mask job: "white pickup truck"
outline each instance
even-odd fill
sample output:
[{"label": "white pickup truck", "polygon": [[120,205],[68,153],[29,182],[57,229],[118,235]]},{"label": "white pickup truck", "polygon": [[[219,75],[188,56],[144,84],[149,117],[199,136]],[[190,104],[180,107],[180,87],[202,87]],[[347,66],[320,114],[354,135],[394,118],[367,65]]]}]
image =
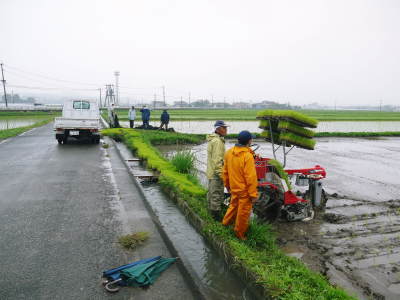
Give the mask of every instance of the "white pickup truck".
[{"label": "white pickup truck", "polygon": [[59,144],[66,144],[69,137],[80,139],[88,139],[93,143],[99,143],[100,139],[100,112],[96,101],[88,100],[69,100],[64,103],[62,114],[62,117],[55,118],[54,129],[56,133],[56,138]]}]

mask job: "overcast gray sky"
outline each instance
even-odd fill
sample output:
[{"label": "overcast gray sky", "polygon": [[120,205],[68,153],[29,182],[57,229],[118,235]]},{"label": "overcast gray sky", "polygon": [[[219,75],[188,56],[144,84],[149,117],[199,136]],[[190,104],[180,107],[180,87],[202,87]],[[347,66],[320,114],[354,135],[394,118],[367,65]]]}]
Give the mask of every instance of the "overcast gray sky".
[{"label": "overcast gray sky", "polygon": [[[152,99],[154,92],[161,96],[161,86],[165,85],[169,101],[187,98],[189,90],[193,98],[211,98],[230,101],[263,99],[298,104],[317,102],[327,105],[345,105],[358,104],[377,105],[381,99],[384,104],[398,105],[400,101],[400,0],[275,0],[249,0],[245,1],[231,0],[112,0],[0,0],[0,60],[4,62],[8,84],[13,86],[83,88],[94,89],[114,81],[113,71],[120,70],[120,85],[129,88],[121,88],[121,97]],[[13,87],[13,91],[27,95],[31,91],[68,95],[69,90],[57,91],[31,90]],[[96,91],[74,91],[82,96],[97,95]],[[55,81],[44,77],[61,79],[74,82]]]}]

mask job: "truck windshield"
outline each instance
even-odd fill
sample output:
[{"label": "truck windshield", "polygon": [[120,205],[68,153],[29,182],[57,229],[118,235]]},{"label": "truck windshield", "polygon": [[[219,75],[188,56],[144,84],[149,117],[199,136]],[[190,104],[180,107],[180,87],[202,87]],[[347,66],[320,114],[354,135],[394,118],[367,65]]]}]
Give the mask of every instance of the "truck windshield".
[{"label": "truck windshield", "polygon": [[76,109],[90,109],[90,103],[87,101],[74,101],[73,104],[73,108]]}]

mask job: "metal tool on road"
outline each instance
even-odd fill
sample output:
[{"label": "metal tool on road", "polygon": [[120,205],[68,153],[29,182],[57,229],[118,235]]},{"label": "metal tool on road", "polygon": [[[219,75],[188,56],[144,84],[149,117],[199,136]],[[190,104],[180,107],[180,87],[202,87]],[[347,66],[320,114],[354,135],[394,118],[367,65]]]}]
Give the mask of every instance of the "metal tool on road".
[{"label": "metal tool on road", "polygon": [[178,259],[176,258],[164,258],[160,256],[145,259],[108,270],[103,272],[103,277],[107,279],[103,283],[105,290],[112,293],[118,292],[121,286],[144,287],[148,286],[154,283],[157,278],[173,263]]}]

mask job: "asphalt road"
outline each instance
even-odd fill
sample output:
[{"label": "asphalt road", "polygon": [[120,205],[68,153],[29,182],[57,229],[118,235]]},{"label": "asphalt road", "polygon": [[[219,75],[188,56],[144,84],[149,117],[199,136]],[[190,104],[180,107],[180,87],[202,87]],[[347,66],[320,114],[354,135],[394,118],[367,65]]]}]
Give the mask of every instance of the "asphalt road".
[{"label": "asphalt road", "polygon": [[[53,135],[52,123],[0,143],[0,299],[109,299],[191,299],[192,297],[177,268],[173,266],[163,274],[149,292],[131,288],[127,288],[115,295],[106,294],[99,283],[102,271],[128,262],[135,256],[121,249],[116,242],[116,237],[126,230],[121,213],[121,206],[118,202],[118,183],[104,160],[108,153],[98,145],[75,143],[64,145],[58,145]],[[157,251],[161,254],[169,255],[151,223],[144,209],[139,217],[147,223],[154,237],[151,243],[152,251],[139,250],[145,256]],[[124,193],[133,199],[138,196],[129,182],[123,182]],[[138,201],[136,206],[142,205]]]}]

